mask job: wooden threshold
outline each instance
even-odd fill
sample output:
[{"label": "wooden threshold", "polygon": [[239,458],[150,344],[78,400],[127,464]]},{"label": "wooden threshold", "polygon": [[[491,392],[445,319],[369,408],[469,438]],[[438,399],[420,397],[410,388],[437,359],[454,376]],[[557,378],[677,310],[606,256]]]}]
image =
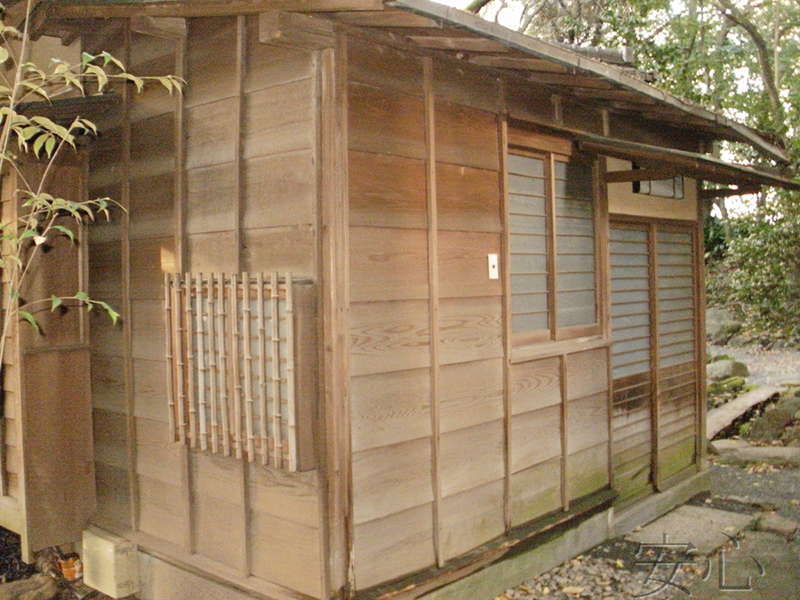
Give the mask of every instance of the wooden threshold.
[{"label": "wooden threshold", "polygon": [[570,503],[570,509],[566,511],[557,511],[527,524],[516,527],[498,538],[446,563],[442,568],[432,567],[378,586],[356,592],[354,596],[355,600],[413,600],[443,586],[468,576],[496,563],[512,558],[531,550],[559,536],[580,523],[610,507],[616,497],[616,493],[609,488],[605,488]]}]

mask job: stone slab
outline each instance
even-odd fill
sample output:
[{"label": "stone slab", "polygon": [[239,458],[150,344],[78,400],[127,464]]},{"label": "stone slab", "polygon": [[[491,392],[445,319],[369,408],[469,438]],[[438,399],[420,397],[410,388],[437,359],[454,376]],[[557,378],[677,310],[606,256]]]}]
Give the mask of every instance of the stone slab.
[{"label": "stone slab", "polygon": [[773,513],[769,513],[761,516],[758,520],[755,528],[759,531],[767,531],[790,538],[796,535],[798,528],[798,523],[791,519]]},{"label": "stone slab", "polygon": [[721,451],[716,463],[722,464],[745,465],[751,463],[767,463],[779,465],[796,466],[800,466],[800,447],[766,446],[752,446],[733,449],[729,451]]},{"label": "stone slab", "polygon": [[776,387],[764,386],[741,395],[734,400],[708,412],[706,422],[706,433],[707,439],[711,440],[721,431],[736,419],[752,407],[771,398],[780,393],[780,389]]},{"label": "stone slab", "polygon": [[708,555],[725,543],[730,538],[726,536],[735,536],[757,519],[755,516],[730,512],[712,508],[689,505],[683,505],[654,521],[637,531],[632,532],[626,536],[626,540],[647,544],[659,544],[664,542],[664,534],[666,534],[670,543],[686,544],[690,543],[694,545],[700,555]]}]

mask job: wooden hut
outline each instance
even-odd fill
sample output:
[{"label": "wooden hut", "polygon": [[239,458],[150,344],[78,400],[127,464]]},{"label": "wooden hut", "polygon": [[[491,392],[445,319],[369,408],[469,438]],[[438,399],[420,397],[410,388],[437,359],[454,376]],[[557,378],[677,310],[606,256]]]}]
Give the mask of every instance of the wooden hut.
[{"label": "wooden hut", "polygon": [[[110,196],[123,205],[110,222],[93,224],[71,259],[41,267],[67,288],[78,282],[122,313],[122,325],[114,327],[101,315],[52,317],[43,339],[16,330],[5,367],[5,409],[0,524],[21,533],[26,558],[46,546],[76,542],[88,525],[137,544],[143,599],[445,598],[462,584],[502,587],[682,502],[705,484],[702,213],[709,199],[771,186],[800,187],[773,172],[727,163],[709,154],[717,140],[741,142],[780,165],[786,154],[753,130],[655,89],[628,72],[425,0],[68,0],[48,4],[32,19],[37,31],[94,52],[107,49],[138,74],[177,74],[188,82],[184,95],[172,98],[154,85],[139,96],[120,86],[91,110],[102,132],[78,162],[63,165],[59,185],[77,197]],[[13,177],[4,178],[5,211],[13,210]],[[543,559],[535,548],[558,539]]]}]

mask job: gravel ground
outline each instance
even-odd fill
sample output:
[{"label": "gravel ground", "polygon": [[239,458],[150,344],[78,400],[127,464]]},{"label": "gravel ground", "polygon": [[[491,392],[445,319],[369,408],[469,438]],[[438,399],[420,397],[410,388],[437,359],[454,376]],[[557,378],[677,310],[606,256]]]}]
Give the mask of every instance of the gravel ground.
[{"label": "gravel ground", "polygon": [[726,354],[747,365],[751,375],[747,379],[748,384],[757,386],[774,385],[781,376],[792,374],[800,374],[800,351],[795,350],[775,349],[767,350],[756,347],[713,346],[708,346],[708,356]]},{"label": "gravel ground", "polygon": [[[626,600],[645,597],[657,599],[687,597],[687,590],[668,586],[657,594],[653,593],[659,584],[647,580],[648,573],[646,564],[636,566],[637,561],[647,563],[647,556],[636,556],[638,549],[637,544],[619,539],[612,540],[537,577],[530,579],[498,596],[493,600],[560,600],[584,598],[595,600],[605,599]],[[696,501],[726,510],[774,510],[780,515],[800,522],[800,469],[775,469],[769,465],[757,465],[746,468],[711,464],[711,496],[698,497]],[[747,380],[750,385],[773,385],[782,376],[800,374],[800,351],[711,346],[708,350],[709,354],[726,354],[748,365],[751,375]],[[673,581],[690,586],[692,579],[698,576],[697,564],[688,557],[686,565]]]}]

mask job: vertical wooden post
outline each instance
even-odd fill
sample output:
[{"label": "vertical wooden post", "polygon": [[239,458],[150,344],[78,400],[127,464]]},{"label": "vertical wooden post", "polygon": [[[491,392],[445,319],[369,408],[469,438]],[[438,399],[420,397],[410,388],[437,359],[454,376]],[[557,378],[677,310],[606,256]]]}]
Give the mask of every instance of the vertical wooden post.
[{"label": "vertical wooden post", "polygon": [[568,455],[569,450],[568,445],[568,415],[569,393],[567,377],[568,370],[566,365],[567,355],[563,354],[559,357],[560,376],[561,406],[560,416],[561,440],[561,494],[562,508],[565,512],[569,509],[570,499],[570,491],[568,477],[569,460]]},{"label": "vertical wooden post", "polygon": [[503,372],[504,432],[504,497],[503,502],[504,524],[506,531],[512,527],[511,501],[512,492],[511,481],[511,454],[513,441],[512,436],[512,421],[513,415],[510,388],[510,360],[512,348],[511,339],[511,294],[509,225],[508,170],[508,124],[505,116],[501,116],[499,120],[501,169],[500,175],[501,221],[501,240],[502,306],[502,320],[504,349]]},{"label": "vertical wooden post", "polygon": [[[129,471],[128,475],[130,506],[130,521],[132,530],[137,532],[139,518],[138,479],[136,471],[136,432],[133,375],[131,303],[130,211],[131,147],[131,92],[129,86],[123,86],[121,91],[123,103],[122,130],[122,158],[123,164],[120,203],[123,209],[121,219],[122,304],[121,309],[123,344],[123,364],[127,446]],[[125,28],[123,63],[130,64],[132,37],[131,29]]]},{"label": "vertical wooden post", "polygon": [[703,236],[702,204],[698,201],[698,221],[693,230],[694,254],[693,258],[694,282],[694,293],[696,310],[695,315],[695,325],[696,371],[695,375],[696,381],[696,447],[697,465],[698,471],[706,470],[707,464],[706,421],[706,348],[705,313],[706,303],[705,292],[706,288],[705,279]]},{"label": "vertical wooden post", "polygon": [[652,392],[651,417],[651,441],[652,445],[651,458],[651,468],[653,484],[656,491],[661,489],[660,480],[659,455],[660,437],[659,422],[660,405],[659,380],[659,346],[658,297],[657,240],[656,242],[657,229],[654,223],[650,223],[648,230],[648,237],[650,261],[650,315],[651,325],[650,329],[651,341],[650,347],[651,353],[651,388]]},{"label": "vertical wooden post", "polygon": [[346,38],[341,34],[336,37],[333,47],[319,50],[319,150],[318,171],[321,244],[320,253],[321,333],[323,350],[320,388],[323,392],[321,421],[324,425],[324,456],[322,462],[322,487],[324,507],[325,596],[349,597],[353,589],[353,527],[350,410],[349,305],[349,223],[347,157],[347,53]]},{"label": "vertical wooden post", "polygon": [[430,354],[430,409],[432,429],[431,443],[433,502],[433,541],[434,553],[437,563],[441,567],[444,563],[443,550],[441,546],[441,507],[442,501],[440,431],[440,396],[439,392],[440,376],[439,351],[440,342],[439,321],[438,223],[437,191],[436,182],[435,110],[435,101],[433,91],[433,65],[430,57],[423,58],[426,154],[427,184],[428,248],[428,259]]}]

